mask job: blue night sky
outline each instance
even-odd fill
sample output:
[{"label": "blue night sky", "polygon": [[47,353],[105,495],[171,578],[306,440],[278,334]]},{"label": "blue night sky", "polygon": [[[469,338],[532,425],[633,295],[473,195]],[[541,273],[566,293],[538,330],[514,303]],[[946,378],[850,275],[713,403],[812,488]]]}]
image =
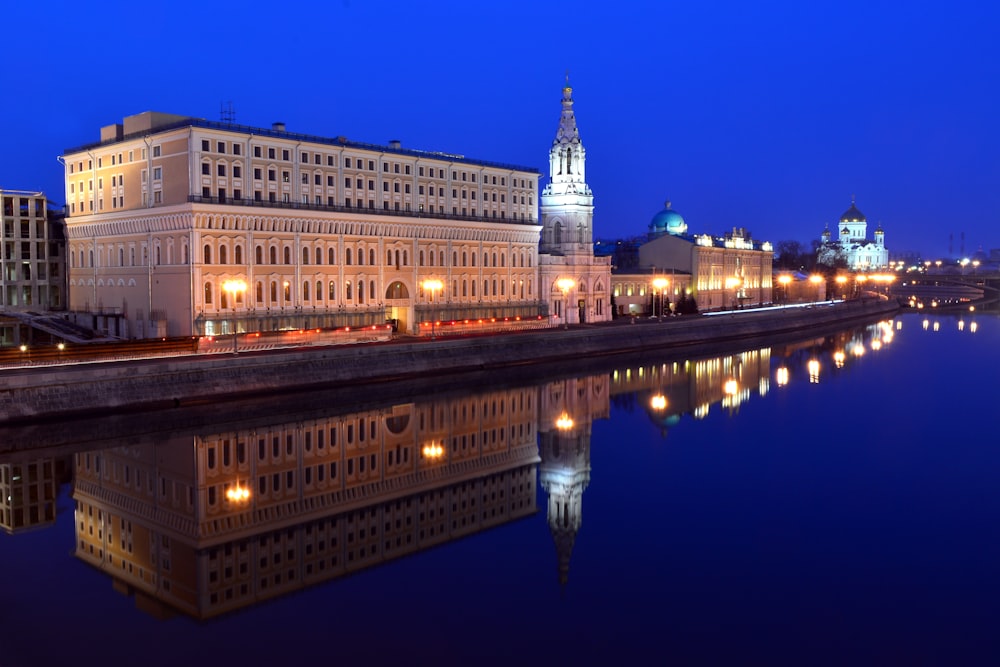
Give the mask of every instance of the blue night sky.
[{"label": "blue night sky", "polygon": [[668,196],[694,232],[720,233],[736,225],[748,228],[757,239],[810,241],[849,207],[852,193],[871,226],[881,221],[889,250],[947,254],[950,233],[958,256],[964,231],[966,253],[1000,246],[999,88],[1000,8],[988,2],[910,3],[847,0],[810,2],[452,2],[411,3],[371,0],[218,3],[211,0],[142,4],[108,0],[91,12],[77,3],[43,0],[4,8],[7,39],[0,81],[5,97],[0,116],[7,131],[0,150],[0,188],[42,190],[62,203],[62,170],[55,158],[66,148],[97,140],[100,127],[150,109],[218,120],[221,104],[232,100],[238,123],[261,127],[282,120],[291,131],[383,144],[397,138],[407,147],[530,166],[547,172],[547,153],[556,130],[563,77],[569,69],[596,207],[595,234],[603,239],[640,234]]}]

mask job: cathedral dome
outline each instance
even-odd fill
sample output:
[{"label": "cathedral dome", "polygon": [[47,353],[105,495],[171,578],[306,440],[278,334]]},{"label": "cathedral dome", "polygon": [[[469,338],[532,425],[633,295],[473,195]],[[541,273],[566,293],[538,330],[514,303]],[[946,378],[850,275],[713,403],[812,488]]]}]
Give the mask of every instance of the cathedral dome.
[{"label": "cathedral dome", "polygon": [[866,222],[866,219],[864,215],[856,206],[852,198],[851,206],[841,217],[839,221],[843,223],[848,222]]},{"label": "cathedral dome", "polygon": [[659,234],[668,233],[674,235],[678,235],[685,234],[687,230],[687,225],[682,216],[671,208],[671,202],[668,200],[665,204],[665,208],[653,216],[649,226],[649,231],[654,234]]}]

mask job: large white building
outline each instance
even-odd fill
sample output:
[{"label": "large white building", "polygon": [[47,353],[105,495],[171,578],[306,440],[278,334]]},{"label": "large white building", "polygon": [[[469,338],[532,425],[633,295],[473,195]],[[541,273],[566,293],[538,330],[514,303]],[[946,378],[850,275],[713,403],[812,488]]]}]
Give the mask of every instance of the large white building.
[{"label": "large white building", "polygon": [[854,270],[865,270],[885,268],[888,264],[888,251],[884,243],[884,232],[880,224],[874,231],[874,240],[867,239],[867,221],[864,215],[856,206],[853,196],[851,206],[839,219],[837,239],[833,238],[828,225],[822,234],[822,243],[819,249],[817,259],[820,264],[834,265],[841,259],[845,262],[847,267]]},{"label": "large white building", "polygon": [[592,257],[592,195],[584,180],[584,153],[573,117],[571,89],[565,86],[559,131],[550,153],[551,182],[542,196],[542,223],[537,217],[539,173],[536,169],[469,159],[464,156],[403,148],[397,140],[383,146],[290,132],[279,122],[267,130],[147,111],[102,129],[100,142],[68,150],[65,157],[70,310],[90,325],[126,337],[201,335],[394,323],[401,332],[424,333],[428,322],[471,323],[515,321],[536,323],[592,321],[608,319],[609,262]]},{"label": "large white building", "polygon": [[431,320],[534,319],[545,318],[547,292],[538,288],[538,170],[404,148],[397,141],[381,146],[290,132],[281,123],[267,129],[147,112],[102,129],[101,141],[65,152],[70,308],[107,329],[114,320],[120,336],[135,337],[194,335],[396,323],[400,331],[419,332]]}]

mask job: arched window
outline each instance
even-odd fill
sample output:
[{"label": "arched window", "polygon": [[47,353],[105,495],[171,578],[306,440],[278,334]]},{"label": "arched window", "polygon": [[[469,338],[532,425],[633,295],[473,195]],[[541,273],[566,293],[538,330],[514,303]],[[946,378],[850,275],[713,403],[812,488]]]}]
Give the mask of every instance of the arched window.
[{"label": "arched window", "polygon": [[264,294],[262,281],[257,281],[256,284],[255,295],[256,293],[256,302],[263,304],[263,296]]},{"label": "arched window", "polygon": [[461,265],[464,266],[462,267],[467,266],[467,253],[463,250],[462,257],[462,261]]},{"label": "arched window", "polygon": [[263,251],[262,247],[258,245],[255,249],[255,263],[259,265],[263,263]]},{"label": "arched window", "polygon": [[556,222],[553,232],[553,240],[554,244],[561,244],[562,242],[563,226],[561,222]]},{"label": "arched window", "polygon": [[408,255],[408,251],[404,249],[403,254],[403,260],[402,264],[405,266],[409,266]]},{"label": "arched window", "polygon": [[277,265],[277,249],[274,245],[269,248],[269,261],[271,265]]},{"label": "arched window", "polygon": [[89,267],[94,267],[94,252],[93,250],[89,250]]},{"label": "arched window", "polygon": [[484,279],[483,283],[482,296],[484,297],[488,297],[489,295],[489,281]]},{"label": "arched window", "polygon": [[189,264],[190,260],[189,257],[189,250],[186,241],[182,246],[182,263],[185,265]]},{"label": "arched window", "polygon": [[271,281],[270,286],[270,304],[277,304],[278,300],[277,283],[276,281]]},{"label": "arched window", "polygon": [[211,257],[212,255],[210,246],[206,244],[204,248],[203,264],[211,264]]},{"label": "arched window", "polygon": [[322,249],[317,247],[315,251],[315,262],[317,265],[321,265],[322,263],[323,256]]},{"label": "arched window", "polygon": [[387,250],[386,261],[386,265],[391,267],[392,263],[392,252],[391,250]]},{"label": "arched window", "polygon": [[310,253],[308,248],[303,248],[302,251],[302,264],[304,265],[308,265],[309,263],[309,257]]},{"label": "arched window", "polygon": [[369,299],[373,301],[376,297],[375,292],[375,281],[370,281],[369,284]]},{"label": "arched window", "polygon": [[315,293],[317,301],[323,301],[323,296],[322,281],[316,281],[315,286]]},{"label": "arched window", "polygon": [[364,265],[364,252],[363,248],[359,248],[357,252],[357,264],[360,265]]},{"label": "arched window", "polygon": [[336,285],[335,281],[330,281],[329,283],[328,298],[330,302],[335,302],[337,297],[336,289]]},{"label": "arched window", "polygon": [[227,247],[223,245],[220,248],[219,258],[220,260],[220,264],[228,264]]},{"label": "arched window", "polygon": [[303,286],[302,299],[306,302],[310,300],[310,285],[309,281],[304,281]]},{"label": "arched window", "polygon": [[357,298],[359,303],[364,303],[365,299],[365,285],[364,281],[358,280]]},{"label": "arched window", "polygon": [[291,248],[285,245],[283,254],[284,256],[284,265],[291,265]]},{"label": "arched window", "polygon": [[291,289],[291,283],[285,280],[284,285],[284,299],[286,303],[291,302],[292,298]]},{"label": "arched window", "polygon": [[505,267],[505,259],[506,255],[505,254],[501,254],[500,257],[500,265],[501,267]]},{"label": "arched window", "polygon": [[500,285],[500,296],[505,296],[505,282],[501,280]]},{"label": "arched window", "polygon": [[209,281],[204,284],[204,304],[208,305],[212,304],[213,296],[213,292],[212,285]]},{"label": "arched window", "polygon": [[462,296],[467,298],[468,294],[468,289],[467,281],[463,279],[462,284]]},{"label": "arched window", "polygon": [[418,255],[418,265],[420,266],[424,266],[425,260],[424,252],[425,251],[421,250]]},{"label": "arched window", "polygon": [[351,248],[347,248],[345,252],[345,261],[346,265],[352,265],[352,252]]},{"label": "arched window", "polygon": [[369,264],[374,266],[376,262],[375,257],[375,250],[370,248],[369,253]]},{"label": "arched window", "polygon": [[228,301],[228,293],[223,289],[220,293],[220,309],[225,310],[229,308]]},{"label": "arched window", "polygon": [[353,299],[352,290],[352,284],[349,280],[345,284],[345,299],[349,301]]},{"label": "arched window", "polygon": [[[155,248],[155,259],[156,265],[160,265],[161,263],[161,248],[158,244]],[[82,252],[81,254],[81,261],[82,259]]]},{"label": "arched window", "polygon": [[395,252],[395,265],[398,270],[401,266],[400,261],[400,251],[397,249]]},{"label": "arched window", "polygon": [[119,248],[118,253],[118,266],[122,267],[123,265],[124,267],[124,250],[123,248]]},{"label": "arched window", "polygon": [[477,296],[477,282],[478,281],[475,280],[471,281],[472,292],[470,296],[475,297]]},{"label": "arched window", "polygon": [[492,266],[495,267],[497,266],[497,253],[494,252],[492,256]]},{"label": "arched window", "polygon": [[495,298],[497,295],[497,280],[494,279],[492,282],[492,294]]},{"label": "arched window", "polygon": [[457,251],[453,251],[452,265],[455,266],[459,265],[458,264],[457,256]]},{"label": "arched window", "polygon": [[472,251],[471,256],[471,265],[472,267],[476,267],[477,257],[477,253]]}]

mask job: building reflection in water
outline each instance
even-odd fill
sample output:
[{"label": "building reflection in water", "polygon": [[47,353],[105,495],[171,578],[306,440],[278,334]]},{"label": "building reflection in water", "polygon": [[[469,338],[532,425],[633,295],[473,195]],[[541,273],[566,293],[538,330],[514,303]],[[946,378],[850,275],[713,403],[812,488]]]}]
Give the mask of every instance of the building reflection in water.
[{"label": "building reflection in water", "polygon": [[[444,398],[379,406],[350,413],[330,409],[255,417],[246,427],[195,427],[156,439],[122,432],[119,446],[74,453],[75,556],[113,577],[115,588],[134,594],[138,606],[155,615],[178,611],[200,619],[216,616],[537,513],[537,486],[546,492],[546,517],[553,541],[559,582],[567,584],[574,543],[583,525],[583,495],[591,481],[591,427],[594,420],[610,418],[610,406],[643,409],[664,434],[686,415],[703,419],[716,403],[732,416],[755,394],[766,395],[773,377],[779,391],[795,380],[818,382],[824,373],[844,372],[862,359],[855,350],[880,351],[893,341],[893,324],[886,322],[833,335],[700,360],[632,363],[588,375],[489,391],[455,391]],[[62,459],[32,458],[30,452],[0,457],[0,521],[8,533],[53,523]]]},{"label": "building reflection in water", "polygon": [[150,611],[176,609],[199,618],[210,617],[344,575],[495,526],[536,512],[536,486],[538,401],[536,390],[525,388],[433,403],[420,403],[253,429],[174,439],[148,446],[116,448],[76,454],[76,556],[109,574]]}]

